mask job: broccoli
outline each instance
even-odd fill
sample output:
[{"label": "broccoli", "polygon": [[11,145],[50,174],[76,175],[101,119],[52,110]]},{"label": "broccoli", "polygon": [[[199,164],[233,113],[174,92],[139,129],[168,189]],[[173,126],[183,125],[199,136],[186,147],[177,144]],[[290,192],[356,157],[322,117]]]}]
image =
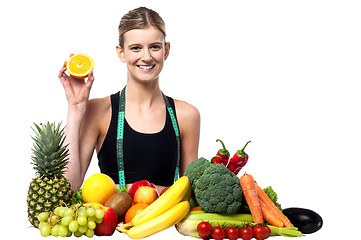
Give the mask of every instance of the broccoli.
[{"label": "broccoli", "polygon": [[186,176],[189,178],[192,189],[193,192],[195,188],[195,183],[198,179],[203,173],[205,169],[209,167],[211,165],[210,161],[202,157],[190,163],[186,168],[184,174]]},{"label": "broccoli", "polygon": [[[204,212],[211,213],[217,213],[227,215],[234,214],[240,209],[242,200],[242,190],[240,185],[239,178],[226,167],[224,165],[216,164],[210,164],[208,168],[206,168],[201,176],[197,178],[193,184],[195,187],[194,191],[196,199],[200,207]],[[202,167],[203,170],[205,164],[202,165],[198,165],[198,170]],[[194,176],[197,170],[197,169],[194,169],[193,174]]]}]

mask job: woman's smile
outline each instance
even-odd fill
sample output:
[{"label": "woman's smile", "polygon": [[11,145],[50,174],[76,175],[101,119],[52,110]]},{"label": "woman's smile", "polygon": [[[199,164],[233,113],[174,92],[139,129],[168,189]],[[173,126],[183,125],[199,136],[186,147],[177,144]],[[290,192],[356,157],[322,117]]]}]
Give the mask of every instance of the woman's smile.
[{"label": "woman's smile", "polygon": [[141,70],[145,72],[149,72],[154,69],[156,65],[137,65],[137,67]]}]

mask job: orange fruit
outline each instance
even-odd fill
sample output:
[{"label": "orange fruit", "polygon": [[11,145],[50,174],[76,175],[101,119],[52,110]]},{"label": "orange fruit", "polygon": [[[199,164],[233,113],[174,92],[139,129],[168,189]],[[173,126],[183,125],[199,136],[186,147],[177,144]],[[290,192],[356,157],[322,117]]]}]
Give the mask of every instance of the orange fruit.
[{"label": "orange fruit", "polygon": [[70,75],[77,78],[86,78],[93,68],[94,64],[92,58],[85,54],[79,53],[73,55],[68,59],[67,64],[67,70]]},{"label": "orange fruit", "polygon": [[99,203],[103,205],[116,193],[116,187],[114,182],[112,178],[105,174],[99,173],[91,175],[89,178],[87,178],[83,185],[82,190],[82,194],[83,200],[87,203]]},{"label": "orange fruit", "polygon": [[125,223],[127,223],[131,222],[131,221],[135,215],[136,215],[146,208],[146,207],[150,205],[143,203],[138,203],[136,204],[135,204],[128,209],[125,215]]}]

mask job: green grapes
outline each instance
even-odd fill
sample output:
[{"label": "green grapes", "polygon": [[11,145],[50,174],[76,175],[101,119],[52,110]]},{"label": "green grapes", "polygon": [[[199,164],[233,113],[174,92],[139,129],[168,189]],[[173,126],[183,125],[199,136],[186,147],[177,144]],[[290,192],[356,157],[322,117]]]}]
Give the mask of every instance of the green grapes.
[{"label": "green grapes", "polygon": [[95,212],[95,217],[99,219],[102,219],[103,218],[105,213],[104,214],[104,210],[100,209],[96,209]]},{"label": "green grapes", "polygon": [[47,221],[49,217],[49,213],[47,212],[43,212],[39,214],[37,218],[38,218],[39,222],[46,222]]},{"label": "green grapes", "polygon": [[77,221],[76,220],[72,220],[69,225],[68,227],[71,232],[76,232],[78,230],[78,226],[79,226]]},{"label": "green grapes", "polygon": [[80,204],[76,204],[68,207],[60,206],[55,208],[53,212],[44,212],[40,213],[37,217],[40,223],[38,227],[40,231],[41,236],[47,237],[51,235],[55,237],[59,236],[62,237],[69,237],[73,234],[76,238],[84,235],[88,237],[93,237],[96,225],[102,222],[104,215],[104,209],[96,209],[91,205],[84,206]]}]

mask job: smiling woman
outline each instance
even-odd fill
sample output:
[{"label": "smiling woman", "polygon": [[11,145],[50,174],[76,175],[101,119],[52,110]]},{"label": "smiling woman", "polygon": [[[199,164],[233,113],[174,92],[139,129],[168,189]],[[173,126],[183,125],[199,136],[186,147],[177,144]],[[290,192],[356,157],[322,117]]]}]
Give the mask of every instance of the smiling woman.
[{"label": "smiling woman", "polygon": [[198,158],[198,151],[200,128],[200,115],[197,109],[189,103],[171,98],[163,94],[159,85],[159,76],[170,51],[170,43],[165,40],[166,35],[164,21],[155,11],[141,6],[124,15],[119,24],[119,44],[116,48],[117,55],[127,68],[127,84],[124,89],[104,98],[88,100],[94,78],[92,70],[88,76],[88,80],[74,78],[66,74],[66,62],[59,72],[59,78],[64,88],[68,102],[68,114],[66,132],[66,139],[69,144],[70,158],[69,170],[66,176],[70,181],[74,189],[78,189],[82,183],[95,149],[97,153],[101,172],[107,174],[119,185],[130,187],[132,183],[142,180],[147,180],[155,184],[159,192],[166,187],[172,185],[175,180],[182,176],[187,165]]},{"label": "smiling woman", "polygon": [[163,67],[164,61],[168,58],[170,47],[170,43],[165,43],[165,35],[157,28],[151,25],[141,29],[135,29],[124,33],[124,39],[123,47],[117,45],[117,53],[122,62],[127,64],[128,71],[129,73],[128,78],[132,78],[131,81],[157,81],[160,73]]}]

